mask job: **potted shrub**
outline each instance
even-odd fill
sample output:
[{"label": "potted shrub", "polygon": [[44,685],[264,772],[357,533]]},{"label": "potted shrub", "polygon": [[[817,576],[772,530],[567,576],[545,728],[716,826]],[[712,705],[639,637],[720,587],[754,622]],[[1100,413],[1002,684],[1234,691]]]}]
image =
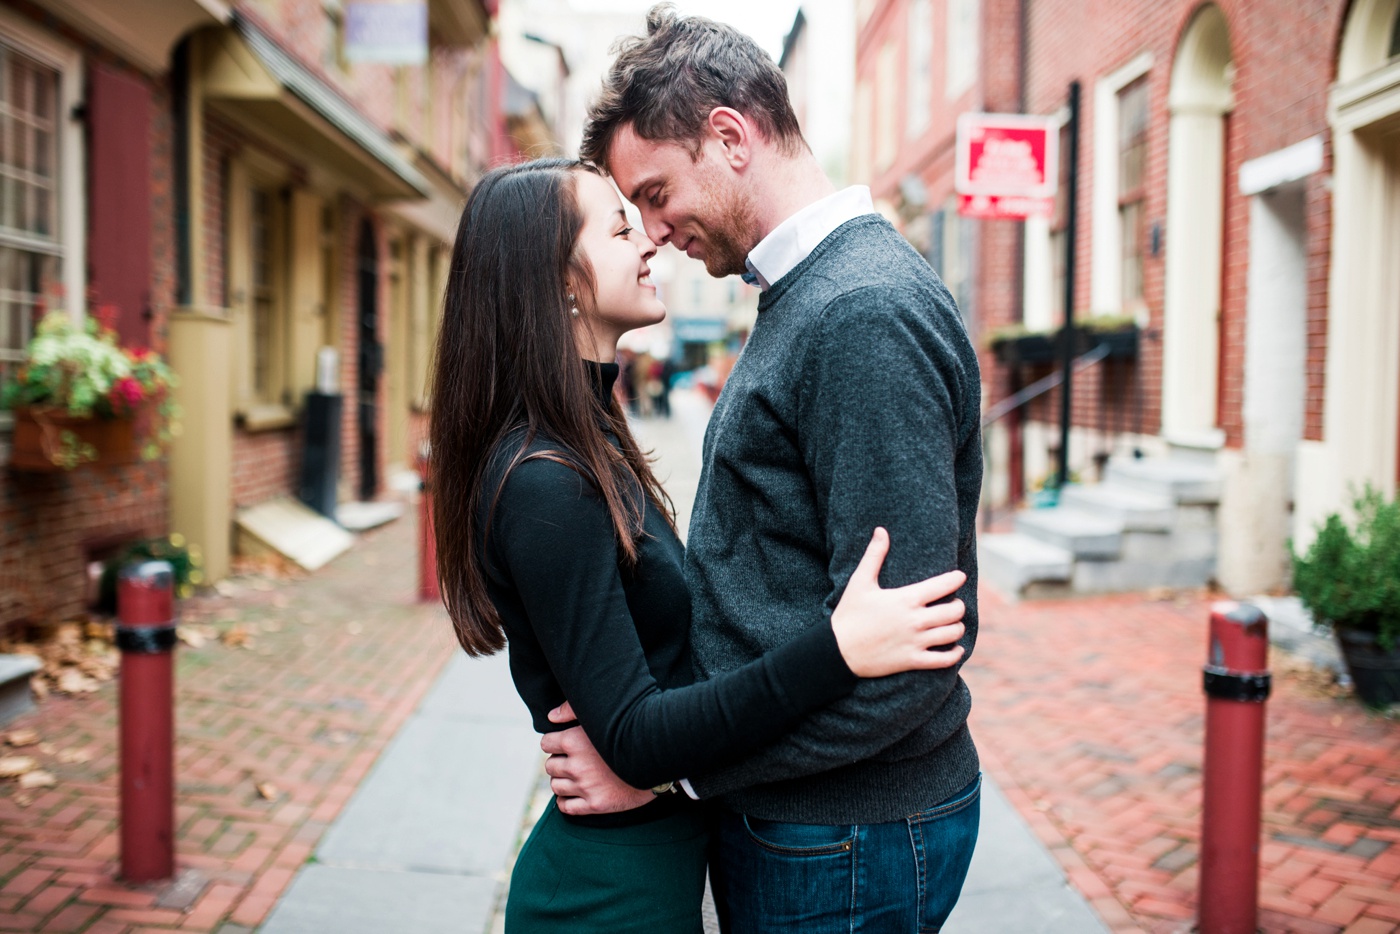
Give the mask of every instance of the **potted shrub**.
[{"label": "potted shrub", "polygon": [[178,411],[169,393],[178,381],[159,355],[145,348],[129,349],[119,346],[115,333],[90,318],[85,325],[75,325],[65,312],[52,311],[41,320],[11,381],[0,390],[0,405],[13,411],[15,421],[10,464],[15,469],[45,471],[71,469],[85,463],[113,464],[157,457],[173,435]]},{"label": "potted shrub", "polygon": [[1293,554],[1294,587],[1301,601],[1311,612],[1316,623],[1333,629],[1359,697],[1371,707],[1400,703],[1400,501],[1388,500],[1369,486],[1354,502],[1355,518],[1350,527],[1339,514],[1329,515],[1304,556]]}]

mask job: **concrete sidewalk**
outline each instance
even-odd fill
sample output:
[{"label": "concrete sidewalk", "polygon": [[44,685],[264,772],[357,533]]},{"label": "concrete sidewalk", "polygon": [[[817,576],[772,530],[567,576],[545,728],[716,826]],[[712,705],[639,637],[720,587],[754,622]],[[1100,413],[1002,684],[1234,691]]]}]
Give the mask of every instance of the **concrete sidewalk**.
[{"label": "concrete sidewalk", "polygon": [[[489,931],[507,888],[506,870],[522,838],[524,821],[540,775],[540,754],[524,707],[512,688],[504,658],[471,660],[459,655],[448,667],[416,713],[411,716],[315,851],[314,861],[302,869],[262,929],[266,934],[309,934],[333,930],[341,934],[380,934],[393,929],[426,933]],[[1013,930],[1030,934],[1087,934],[1107,930],[989,776],[984,777],[981,838],[960,904],[944,930],[953,934],[983,934]],[[676,501],[682,528],[686,527],[699,471],[700,442],[709,406],[696,394],[680,391],[673,396],[674,419],[638,423],[639,439],[658,454],[657,472]]]}]

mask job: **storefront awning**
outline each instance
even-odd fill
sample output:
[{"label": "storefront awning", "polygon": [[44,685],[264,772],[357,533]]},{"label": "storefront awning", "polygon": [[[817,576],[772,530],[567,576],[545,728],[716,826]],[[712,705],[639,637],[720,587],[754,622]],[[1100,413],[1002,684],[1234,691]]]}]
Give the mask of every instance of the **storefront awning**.
[{"label": "storefront awning", "polygon": [[226,118],[288,149],[334,170],[367,189],[373,198],[390,199],[425,197],[430,193],[429,183],[380,128],[341,95],[286,52],[250,20],[234,12],[230,28],[201,32],[198,52],[203,94],[208,105]]},{"label": "storefront awning", "polygon": [[222,0],[34,0],[37,4],[105,46],[114,50],[149,74],[162,74],[170,68],[170,51],[184,35],[200,27],[227,23],[231,17],[230,5]]}]

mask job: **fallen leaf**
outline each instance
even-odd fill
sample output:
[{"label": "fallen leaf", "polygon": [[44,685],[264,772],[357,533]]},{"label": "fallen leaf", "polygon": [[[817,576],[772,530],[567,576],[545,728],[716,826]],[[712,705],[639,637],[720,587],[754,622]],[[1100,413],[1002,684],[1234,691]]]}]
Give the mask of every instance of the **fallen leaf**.
[{"label": "fallen leaf", "polygon": [[85,763],[91,760],[92,755],[90,751],[86,749],[66,749],[59,752],[57,756],[58,760],[63,763]]},{"label": "fallen leaf", "polygon": [[19,777],[37,768],[37,760],[27,756],[13,756],[9,757],[0,757],[0,779]]},{"label": "fallen leaf", "polygon": [[55,687],[58,691],[71,694],[90,693],[97,691],[99,687],[99,683],[74,667],[62,671],[56,679]]},{"label": "fallen leaf", "polygon": [[364,627],[363,624],[358,621],[352,621],[347,624],[347,631],[352,635],[357,635],[363,632]]},{"label": "fallen leaf", "polygon": [[42,701],[48,697],[50,690],[48,683],[41,677],[37,676],[30,679],[31,690],[37,700]]},{"label": "fallen leaf", "polygon": [[9,745],[17,747],[32,745],[38,743],[40,739],[38,732],[33,729],[22,729],[9,732],[6,736],[6,741]]},{"label": "fallen leaf", "polygon": [[219,639],[226,645],[230,647],[237,647],[242,646],[248,641],[249,637],[247,629],[241,625],[236,625],[222,632]]},{"label": "fallen leaf", "polygon": [[53,755],[57,748],[53,743],[47,742],[42,742],[37,745],[37,751],[43,755]]},{"label": "fallen leaf", "polygon": [[206,637],[198,628],[191,626],[178,626],[176,630],[176,635],[179,640],[191,648],[197,649],[203,647],[208,641]]},{"label": "fallen leaf", "polygon": [[279,796],[279,790],[273,783],[265,781],[256,783],[256,789],[261,798],[268,800],[272,800]]},{"label": "fallen leaf", "polygon": [[223,597],[230,597],[235,595],[238,590],[237,586],[226,580],[222,580],[215,583],[214,588],[217,593]]},{"label": "fallen leaf", "polygon": [[15,804],[22,808],[27,808],[32,802],[32,796],[21,792],[14,795],[12,799]]},{"label": "fallen leaf", "polygon": [[56,778],[51,772],[40,770],[35,770],[20,776],[19,781],[20,787],[27,790],[42,788],[53,787],[58,783]]}]

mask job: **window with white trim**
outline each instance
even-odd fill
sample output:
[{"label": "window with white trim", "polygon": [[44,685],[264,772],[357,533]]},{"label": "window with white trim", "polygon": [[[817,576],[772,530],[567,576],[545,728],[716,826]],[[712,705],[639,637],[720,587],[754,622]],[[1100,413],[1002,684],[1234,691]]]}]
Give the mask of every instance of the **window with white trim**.
[{"label": "window with white trim", "polygon": [[[71,218],[81,207],[81,192],[75,182],[81,175],[81,152],[74,150],[74,133],[65,117],[81,88],[81,57],[55,42],[47,50],[39,37],[33,50],[25,48],[24,41],[32,27],[11,29],[9,20],[0,20],[0,107],[0,382],[6,381],[22,361],[36,322],[45,312],[62,307],[76,316],[83,314],[81,238]],[[14,417],[0,411],[0,431],[10,427]]]},{"label": "window with white trim", "polygon": [[912,0],[909,9],[907,50],[907,74],[905,136],[910,139],[916,139],[929,126],[932,94],[933,19],[932,0]]},{"label": "window with white trim", "polygon": [[1148,83],[1145,75],[1124,87],[1118,94],[1118,208],[1121,257],[1121,307],[1125,313],[1140,307],[1143,301],[1143,243],[1146,157],[1148,121]]}]

